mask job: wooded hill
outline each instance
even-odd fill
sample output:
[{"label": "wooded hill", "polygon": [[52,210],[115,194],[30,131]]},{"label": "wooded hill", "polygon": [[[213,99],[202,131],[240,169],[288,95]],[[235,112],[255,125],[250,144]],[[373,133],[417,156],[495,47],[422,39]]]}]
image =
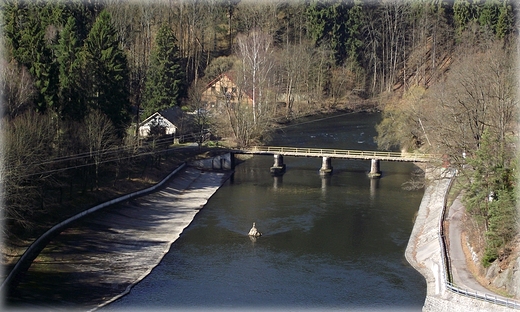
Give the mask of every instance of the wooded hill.
[{"label": "wooded hill", "polygon": [[[475,192],[487,198],[491,189],[500,201],[500,187],[512,188],[511,150],[512,126],[516,117],[513,69],[517,30],[514,17],[516,8],[511,1],[489,0],[346,1],[210,1],[137,1],[107,0],[33,1],[5,0],[1,3],[3,40],[2,73],[4,160],[3,170],[5,234],[9,237],[33,226],[41,215],[58,214],[61,208],[50,210],[46,203],[54,190],[68,188],[71,195],[99,188],[103,176],[111,175],[111,184],[122,177],[125,169],[143,149],[136,137],[135,125],[158,110],[174,106],[198,112],[194,127],[201,130],[211,127],[215,134],[233,138],[237,145],[246,145],[266,137],[274,120],[297,117],[346,103],[355,104],[367,100],[379,102],[384,113],[378,140],[381,148],[396,146],[407,149],[421,149],[449,155],[456,166],[463,164],[462,152],[478,160],[485,142],[500,142],[501,150],[491,146],[490,151],[500,152],[500,163],[486,164],[506,170],[497,183],[497,177],[491,175]],[[252,106],[230,105],[223,97],[220,111],[207,112],[201,96],[212,80],[231,70],[237,78],[236,85],[252,94]],[[494,218],[486,202],[486,210],[476,209],[486,219],[486,230],[494,227],[488,222]],[[145,152],[161,150],[155,138]],[[472,168],[480,168],[479,163],[472,163]]]}]

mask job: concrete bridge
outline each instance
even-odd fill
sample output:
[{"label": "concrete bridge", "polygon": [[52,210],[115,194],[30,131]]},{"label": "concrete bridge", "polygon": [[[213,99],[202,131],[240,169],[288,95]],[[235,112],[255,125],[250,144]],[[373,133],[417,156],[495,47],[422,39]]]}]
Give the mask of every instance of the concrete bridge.
[{"label": "concrete bridge", "polygon": [[236,153],[263,155],[274,155],[274,165],[270,168],[273,175],[280,175],[284,173],[286,167],[283,161],[283,156],[308,157],[322,157],[323,161],[320,170],[320,174],[328,174],[332,173],[331,158],[371,160],[371,169],[369,176],[375,178],[381,176],[380,165],[380,161],[418,162],[430,162],[435,159],[439,159],[438,155],[414,153],[388,152],[376,151],[344,150],[333,149],[311,148],[281,147],[269,146],[256,146],[241,150]]}]

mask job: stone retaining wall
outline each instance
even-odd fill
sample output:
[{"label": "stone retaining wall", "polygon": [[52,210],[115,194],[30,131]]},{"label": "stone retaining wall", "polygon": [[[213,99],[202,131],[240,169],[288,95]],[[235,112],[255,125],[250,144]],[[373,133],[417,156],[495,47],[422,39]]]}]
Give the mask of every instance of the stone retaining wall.
[{"label": "stone retaining wall", "polygon": [[200,169],[213,170],[230,170],[234,169],[234,157],[231,153],[227,153],[227,154],[216,156],[212,158],[192,161],[189,165]]}]

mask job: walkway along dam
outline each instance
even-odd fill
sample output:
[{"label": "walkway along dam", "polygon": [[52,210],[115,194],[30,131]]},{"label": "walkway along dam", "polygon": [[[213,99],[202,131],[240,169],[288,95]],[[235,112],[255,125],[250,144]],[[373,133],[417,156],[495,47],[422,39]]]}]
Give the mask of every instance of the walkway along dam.
[{"label": "walkway along dam", "polygon": [[411,265],[425,277],[427,284],[427,294],[423,309],[426,312],[441,312],[448,311],[461,312],[470,311],[491,312],[520,310],[520,302],[494,294],[490,292],[480,292],[466,285],[465,281],[455,280],[453,274],[449,271],[453,269],[450,257],[450,248],[445,235],[444,225],[447,206],[447,197],[453,182],[456,177],[456,171],[451,169],[431,169],[426,169],[426,178],[429,182],[426,188],[405,253],[406,258]]}]

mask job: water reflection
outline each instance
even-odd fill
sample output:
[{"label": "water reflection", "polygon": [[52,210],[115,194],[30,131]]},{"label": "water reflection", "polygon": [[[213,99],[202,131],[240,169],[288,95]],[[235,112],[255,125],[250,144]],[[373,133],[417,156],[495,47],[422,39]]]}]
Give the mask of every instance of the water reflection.
[{"label": "water reflection", "polygon": [[273,176],[273,188],[276,190],[280,188],[281,188],[283,181],[283,175],[279,175],[281,176]]},{"label": "water reflection", "polygon": [[331,175],[329,174],[327,175],[320,175],[321,181],[321,188],[323,195],[326,192],[327,188],[327,187],[331,185]]},{"label": "water reflection", "polygon": [[371,202],[375,202],[374,201],[376,197],[376,193],[379,186],[380,180],[380,178],[370,178],[370,196]]}]

